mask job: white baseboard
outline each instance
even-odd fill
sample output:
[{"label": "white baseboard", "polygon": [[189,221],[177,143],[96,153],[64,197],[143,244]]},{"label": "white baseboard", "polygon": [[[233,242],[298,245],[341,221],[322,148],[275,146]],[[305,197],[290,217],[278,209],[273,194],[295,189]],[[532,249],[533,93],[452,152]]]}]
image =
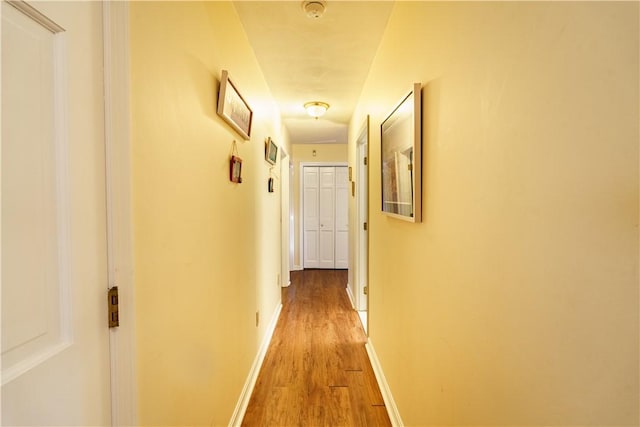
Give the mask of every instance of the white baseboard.
[{"label": "white baseboard", "polygon": [[267,329],[261,345],[255,358],[232,416],[229,422],[229,426],[240,426],[243,420],[245,414],[254,388],[268,348],[270,343],[276,326],[282,309],[282,304],[279,304],[274,313]]},{"label": "white baseboard", "polygon": [[354,301],[356,301],[355,300],[352,294],[349,284],[347,284],[346,291],[350,301],[351,305],[354,310],[356,309]]},{"label": "white baseboard", "polygon": [[300,271],[304,269],[302,266],[298,265],[295,265],[293,266],[291,271]]},{"label": "white baseboard", "polygon": [[390,419],[392,426],[396,427],[400,427],[404,426],[397,407],[394,400],[389,386],[384,375],[383,371],[372,344],[371,340],[369,339],[365,346],[378,384]]}]

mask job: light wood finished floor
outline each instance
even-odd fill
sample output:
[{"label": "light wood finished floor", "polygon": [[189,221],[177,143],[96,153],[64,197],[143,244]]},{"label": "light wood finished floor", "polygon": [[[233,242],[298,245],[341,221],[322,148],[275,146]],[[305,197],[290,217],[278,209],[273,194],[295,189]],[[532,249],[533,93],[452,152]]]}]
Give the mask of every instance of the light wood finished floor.
[{"label": "light wood finished floor", "polygon": [[292,273],[292,284],[282,292],[283,308],[243,421],[242,426],[391,426],[390,421],[364,346],[366,338],[356,311],[351,308],[346,292],[347,271],[342,270],[305,270]]}]

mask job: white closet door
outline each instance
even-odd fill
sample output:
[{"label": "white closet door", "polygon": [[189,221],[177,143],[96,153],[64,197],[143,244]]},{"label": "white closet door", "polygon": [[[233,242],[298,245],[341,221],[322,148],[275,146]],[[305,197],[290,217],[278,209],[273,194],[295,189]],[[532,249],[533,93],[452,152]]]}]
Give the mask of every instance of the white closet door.
[{"label": "white closet door", "polygon": [[335,269],[344,269],[348,268],[348,257],[349,259],[348,249],[349,231],[348,224],[349,220],[348,215],[348,206],[349,188],[348,171],[348,167],[336,167],[335,199]]},{"label": "white closet door", "polygon": [[303,250],[303,268],[316,268],[320,267],[319,256],[319,233],[320,229],[319,212],[319,167],[303,167],[303,209],[304,213],[303,224],[304,233],[303,238],[304,245]]},{"label": "white closet door", "polygon": [[319,249],[320,258],[319,263],[319,268],[331,269],[335,268],[335,175],[335,167],[320,167],[320,189],[319,212],[320,226]]}]

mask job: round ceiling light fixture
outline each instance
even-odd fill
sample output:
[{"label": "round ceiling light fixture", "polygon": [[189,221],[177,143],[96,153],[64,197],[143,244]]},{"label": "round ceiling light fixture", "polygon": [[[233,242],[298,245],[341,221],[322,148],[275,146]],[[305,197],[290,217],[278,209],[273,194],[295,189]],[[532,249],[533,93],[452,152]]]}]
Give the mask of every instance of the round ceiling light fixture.
[{"label": "round ceiling light fixture", "polygon": [[323,102],[315,101],[313,102],[308,102],[303,105],[305,109],[310,116],[317,119],[321,116],[324,115],[329,107],[329,104]]},{"label": "round ceiling light fixture", "polygon": [[302,3],[302,7],[304,11],[308,17],[316,19],[321,17],[324,13],[326,9],[326,5],[325,1],[315,0],[309,0]]}]

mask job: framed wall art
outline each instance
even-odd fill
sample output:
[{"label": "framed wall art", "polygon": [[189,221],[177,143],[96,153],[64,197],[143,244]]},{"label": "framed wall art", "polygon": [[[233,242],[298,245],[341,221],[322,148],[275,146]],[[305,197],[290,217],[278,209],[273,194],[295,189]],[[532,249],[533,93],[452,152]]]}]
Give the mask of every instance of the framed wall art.
[{"label": "framed wall art", "polygon": [[223,70],[221,77],[220,88],[218,97],[217,114],[224,120],[240,135],[246,140],[250,139],[253,115],[252,111],[231,80],[227,70]]},{"label": "framed wall art", "polygon": [[422,161],[421,92],[421,83],[415,83],[412,89],[394,108],[381,125],[381,169],[382,213],[392,217],[412,222],[421,222],[422,212]]},{"label": "framed wall art", "polygon": [[268,137],[265,143],[265,160],[270,163],[270,164],[275,165],[277,161],[278,147],[273,140],[269,137]]},{"label": "framed wall art", "polygon": [[242,183],[241,170],[242,172],[242,159],[234,155],[230,159],[230,181],[234,183]]}]

